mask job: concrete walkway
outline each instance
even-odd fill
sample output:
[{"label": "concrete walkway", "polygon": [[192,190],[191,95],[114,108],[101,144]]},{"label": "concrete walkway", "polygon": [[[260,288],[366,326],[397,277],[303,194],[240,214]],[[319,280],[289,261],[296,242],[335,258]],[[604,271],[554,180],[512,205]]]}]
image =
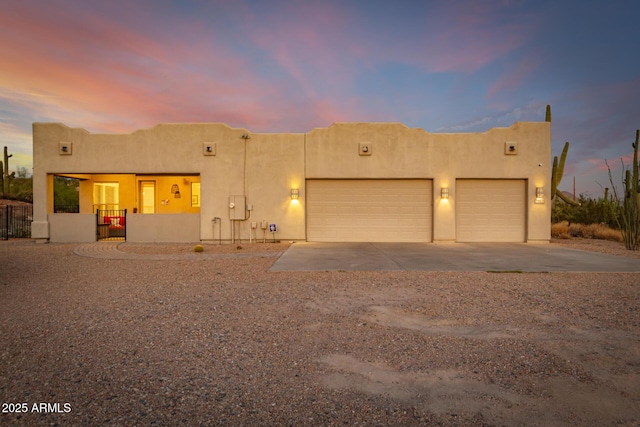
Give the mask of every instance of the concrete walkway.
[{"label": "concrete walkway", "polygon": [[499,271],[544,272],[640,272],[640,260],[632,258],[597,253],[544,244],[513,244],[490,243],[468,244],[463,243],[447,244],[421,243],[325,243],[303,242],[294,244],[275,262],[269,271],[385,270],[469,271]]}]

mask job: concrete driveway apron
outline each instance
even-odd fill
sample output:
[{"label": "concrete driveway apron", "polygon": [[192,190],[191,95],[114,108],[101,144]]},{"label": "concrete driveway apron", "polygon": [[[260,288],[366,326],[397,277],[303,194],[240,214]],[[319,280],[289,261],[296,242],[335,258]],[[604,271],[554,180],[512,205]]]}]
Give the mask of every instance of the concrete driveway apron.
[{"label": "concrete driveway apron", "polygon": [[640,259],[590,252],[547,244],[501,243],[459,243],[445,244],[423,243],[332,243],[300,242],[292,245],[279,258],[269,271],[317,271],[340,270],[413,270],[436,271],[502,271],[541,272],[640,272]]}]

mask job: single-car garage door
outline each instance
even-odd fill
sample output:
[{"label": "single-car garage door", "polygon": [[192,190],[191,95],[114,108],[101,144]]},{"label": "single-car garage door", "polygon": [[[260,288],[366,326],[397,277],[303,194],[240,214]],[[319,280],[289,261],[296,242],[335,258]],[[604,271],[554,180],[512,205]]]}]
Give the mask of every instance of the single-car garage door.
[{"label": "single-car garage door", "polygon": [[456,217],[456,241],[461,242],[524,242],[526,218],[525,212],[526,202],[526,189],[525,180],[477,180],[465,179],[456,181],[455,201]]},{"label": "single-car garage door", "polygon": [[432,238],[432,180],[307,180],[306,185],[307,241],[344,242],[430,242]]}]

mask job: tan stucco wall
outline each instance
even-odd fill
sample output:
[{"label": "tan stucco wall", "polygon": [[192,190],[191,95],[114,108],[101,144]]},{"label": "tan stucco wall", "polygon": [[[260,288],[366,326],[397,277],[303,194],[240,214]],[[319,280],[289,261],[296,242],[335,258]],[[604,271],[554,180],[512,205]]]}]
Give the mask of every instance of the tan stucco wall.
[{"label": "tan stucco wall", "polygon": [[[32,232],[34,238],[48,238],[50,226],[47,218],[48,204],[52,205],[52,174],[91,174],[93,179],[81,182],[81,208],[84,213],[92,200],[87,190],[99,174],[127,174],[139,183],[141,174],[148,174],[162,179],[167,175],[199,175],[201,186],[199,230],[201,240],[219,239],[218,226],[211,223],[214,217],[221,217],[222,240],[229,241],[233,238],[248,240],[251,222],[258,222],[257,236],[262,238],[261,219],[279,225],[276,238],[284,240],[305,240],[305,180],[317,178],[341,179],[358,178],[425,178],[434,180],[433,241],[455,241],[455,181],[464,178],[527,179],[527,241],[548,241],[550,237],[550,188],[551,130],[548,122],[519,122],[507,128],[494,128],[482,133],[456,134],[431,133],[395,123],[342,123],[305,133],[258,134],[220,124],[165,124],[127,134],[115,135],[92,134],[82,129],[73,129],[61,124],[37,123],[33,125],[34,151],[34,221]],[[243,195],[254,210],[245,212],[246,221],[230,222],[229,196]],[[137,202],[135,191],[131,200],[121,194],[120,205],[131,213]],[[533,204],[536,186],[545,187],[546,204]],[[518,155],[505,155],[505,142],[517,143]],[[372,151],[370,156],[359,156],[359,143],[370,143]],[[60,142],[72,142],[71,155],[60,155]],[[450,196],[447,202],[439,198],[440,187],[448,187]],[[214,145],[216,155],[203,155],[205,143]],[[290,197],[291,188],[299,188],[299,199],[296,204]],[[169,182],[161,182],[157,188],[163,192]],[[185,191],[184,202],[189,200]]]},{"label": "tan stucco wall", "polygon": [[127,214],[127,241],[130,242],[200,242],[200,220],[199,215],[193,214],[161,214],[157,215],[137,214]]},{"label": "tan stucco wall", "polygon": [[[507,128],[494,128],[482,133],[455,134],[429,133],[421,129],[411,129],[402,124],[368,123],[351,123],[337,124],[325,129],[315,129],[306,135],[306,178],[422,178],[433,179],[434,191],[434,222],[433,233],[434,241],[455,241],[455,183],[458,178],[528,179],[528,240],[550,240],[550,203],[534,205],[533,200],[536,186],[544,186],[547,199],[550,192],[550,169],[551,147],[550,122],[518,122]],[[517,143],[518,155],[505,155],[505,142]],[[371,156],[359,156],[359,144],[364,142],[370,143]],[[449,187],[449,201],[442,201],[439,196],[441,187]]]},{"label": "tan stucco wall", "polygon": [[[91,134],[83,129],[72,129],[62,124],[50,123],[33,123],[34,149],[34,238],[48,238],[47,205],[39,201],[49,196],[51,212],[53,208],[52,188],[46,186],[47,178],[52,181],[51,174],[94,174],[94,180],[81,181],[81,208],[84,213],[91,205],[91,190],[96,174],[108,174],[199,175],[201,185],[200,210],[201,240],[214,239],[212,219],[216,217],[222,218],[222,239],[231,240],[231,226],[229,208],[229,195],[246,195],[246,202],[254,207],[250,217],[246,211],[247,221],[235,221],[236,238],[249,239],[250,221],[266,220],[279,226],[278,239],[304,239],[305,227],[303,211],[300,204],[293,206],[290,199],[290,187],[300,185],[302,195],[304,191],[304,134],[250,134],[244,129],[233,129],[223,124],[180,124],[160,125],[128,134],[118,135]],[[181,203],[191,203],[186,190],[180,202],[173,198],[167,207],[158,206],[158,213],[173,213],[171,207]],[[216,156],[203,156],[203,143],[215,144]],[[71,142],[71,155],[60,155],[59,142]],[[123,199],[121,194],[120,206],[132,212],[137,201]],[[158,183],[158,190],[163,191],[166,185]],[[248,140],[241,137],[245,134],[251,135]],[[217,228],[215,238],[219,238]]]},{"label": "tan stucco wall", "polygon": [[53,214],[48,215],[51,230],[50,241],[53,242],[67,243],[90,242],[96,240],[96,219],[95,215],[91,214],[63,213]]}]

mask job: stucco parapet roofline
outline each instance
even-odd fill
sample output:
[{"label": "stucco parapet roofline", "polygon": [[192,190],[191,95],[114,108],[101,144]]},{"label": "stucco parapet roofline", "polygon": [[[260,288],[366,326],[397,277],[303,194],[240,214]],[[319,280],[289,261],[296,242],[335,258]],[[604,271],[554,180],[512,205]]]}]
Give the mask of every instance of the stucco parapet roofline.
[{"label": "stucco parapet roofline", "polygon": [[317,131],[330,130],[339,128],[343,127],[383,127],[387,128],[400,127],[407,130],[420,130],[426,132],[421,128],[410,128],[403,123],[399,122],[333,122],[330,126],[326,127],[316,127],[307,132],[307,134]]},{"label": "stucco parapet roofline", "polygon": [[359,126],[376,127],[384,127],[388,128],[399,127],[405,129],[403,130],[422,132],[426,134],[442,135],[453,134],[459,135],[470,134],[486,134],[497,131],[502,131],[516,128],[516,127],[524,125],[542,125],[546,124],[550,125],[550,123],[542,121],[517,121],[508,126],[500,126],[492,127],[484,131],[470,132],[432,132],[418,127],[412,128],[400,122],[336,122],[327,127],[321,127],[315,128],[308,132],[309,133],[326,130],[335,129],[342,127],[355,127]]},{"label": "stucco parapet roofline", "polygon": [[432,132],[439,135],[444,135],[453,134],[457,135],[476,134],[487,134],[496,131],[501,131],[513,129],[519,126],[524,125],[546,125],[550,126],[551,124],[550,122],[540,121],[517,121],[508,126],[498,126],[492,127],[484,131],[470,132]]},{"label": "stucco parapet roofline", "polygon": [[149,127],[136,129],[130,132],[92,132],[84,128],[68,126],[64,123],[58,122],[34,122],[33,126],[43,125],[50,126],[59,126],[65,129],[75,131],[80,131],[92,135],[107,135],[111,136],[122,135],[133,135],[137,133],[150,132],[165,127],[179,127],[196,125],[197,126],[223,127],[228,129],[246,132],[251,132],[244,128],[234,128],[222,122],[191,122],[169,123],[159,123]]},{"label": "stucco parapet roofline", "polygon": [[91,134],[92,133],[83,128],[71,127],[63,123],[59,122],[33,122],[32,125],[35,129],[36,126],[58,126],[64,129],[72,131],[79,131],[83,132],[87,134]]},{"label": "stucco parapet roofline", "polygon": [[400,128],[405,131],[409,131],[420,132],[426,134],[444,135],[453,134],[461,135],[468,134],[486,134],[497,131],[502,131],[512,129],[522,125],[527,125],[532,124],[539,125],[548,124],[550,127],[550,123],[542,121],[517,121],[508,126],[500,126],[492,127],[484,131],[476,132],[431,132],[419,127],[411,128],[400,122],[336,122],[327,127],[316,127],[307,132],[254,132],[246,128],[236,127],[232,127],[223,122],[190,122],[168,123],[159,123],[150,127],[137,129],[131,132],[116,132],[112,133],[102,132],[92,132],[84,128],[76,127],[72,127],[60,122],[34,122],[33,126],[45,125],[50,126],[54,125],[72,131],[77,131],[85,133],[89,135],[133,135],[141,133],[158,131],[164,128],[170,128],[190,126],[221,127],[225,128],[231,131],[235,131],[258,135],[288,134],[289,135],[306,135],[321,131],[336,130],[340,128],[370,127],[383,127],[389,129],[396,128]]},{"label": "stucco parapet roofline", "polygon": [[231,131],[235,131],[255,135],[276,135],[280,134],[293,135],[304,135],[306,132],[254,132],[249,129],[240,127],[233,127],[223,122],[179,122],[159,123],[149,127],[136,129],[130,132],[93,132],[81,127],[73,127],[61,122],[33,122],[32,126],[58,126],[66,130],[82,132],[89,135],[114,136],[129,136],[146,132],[153,132],[165,128],[201,126],[210,128],[219,127],[225,128]]}]

